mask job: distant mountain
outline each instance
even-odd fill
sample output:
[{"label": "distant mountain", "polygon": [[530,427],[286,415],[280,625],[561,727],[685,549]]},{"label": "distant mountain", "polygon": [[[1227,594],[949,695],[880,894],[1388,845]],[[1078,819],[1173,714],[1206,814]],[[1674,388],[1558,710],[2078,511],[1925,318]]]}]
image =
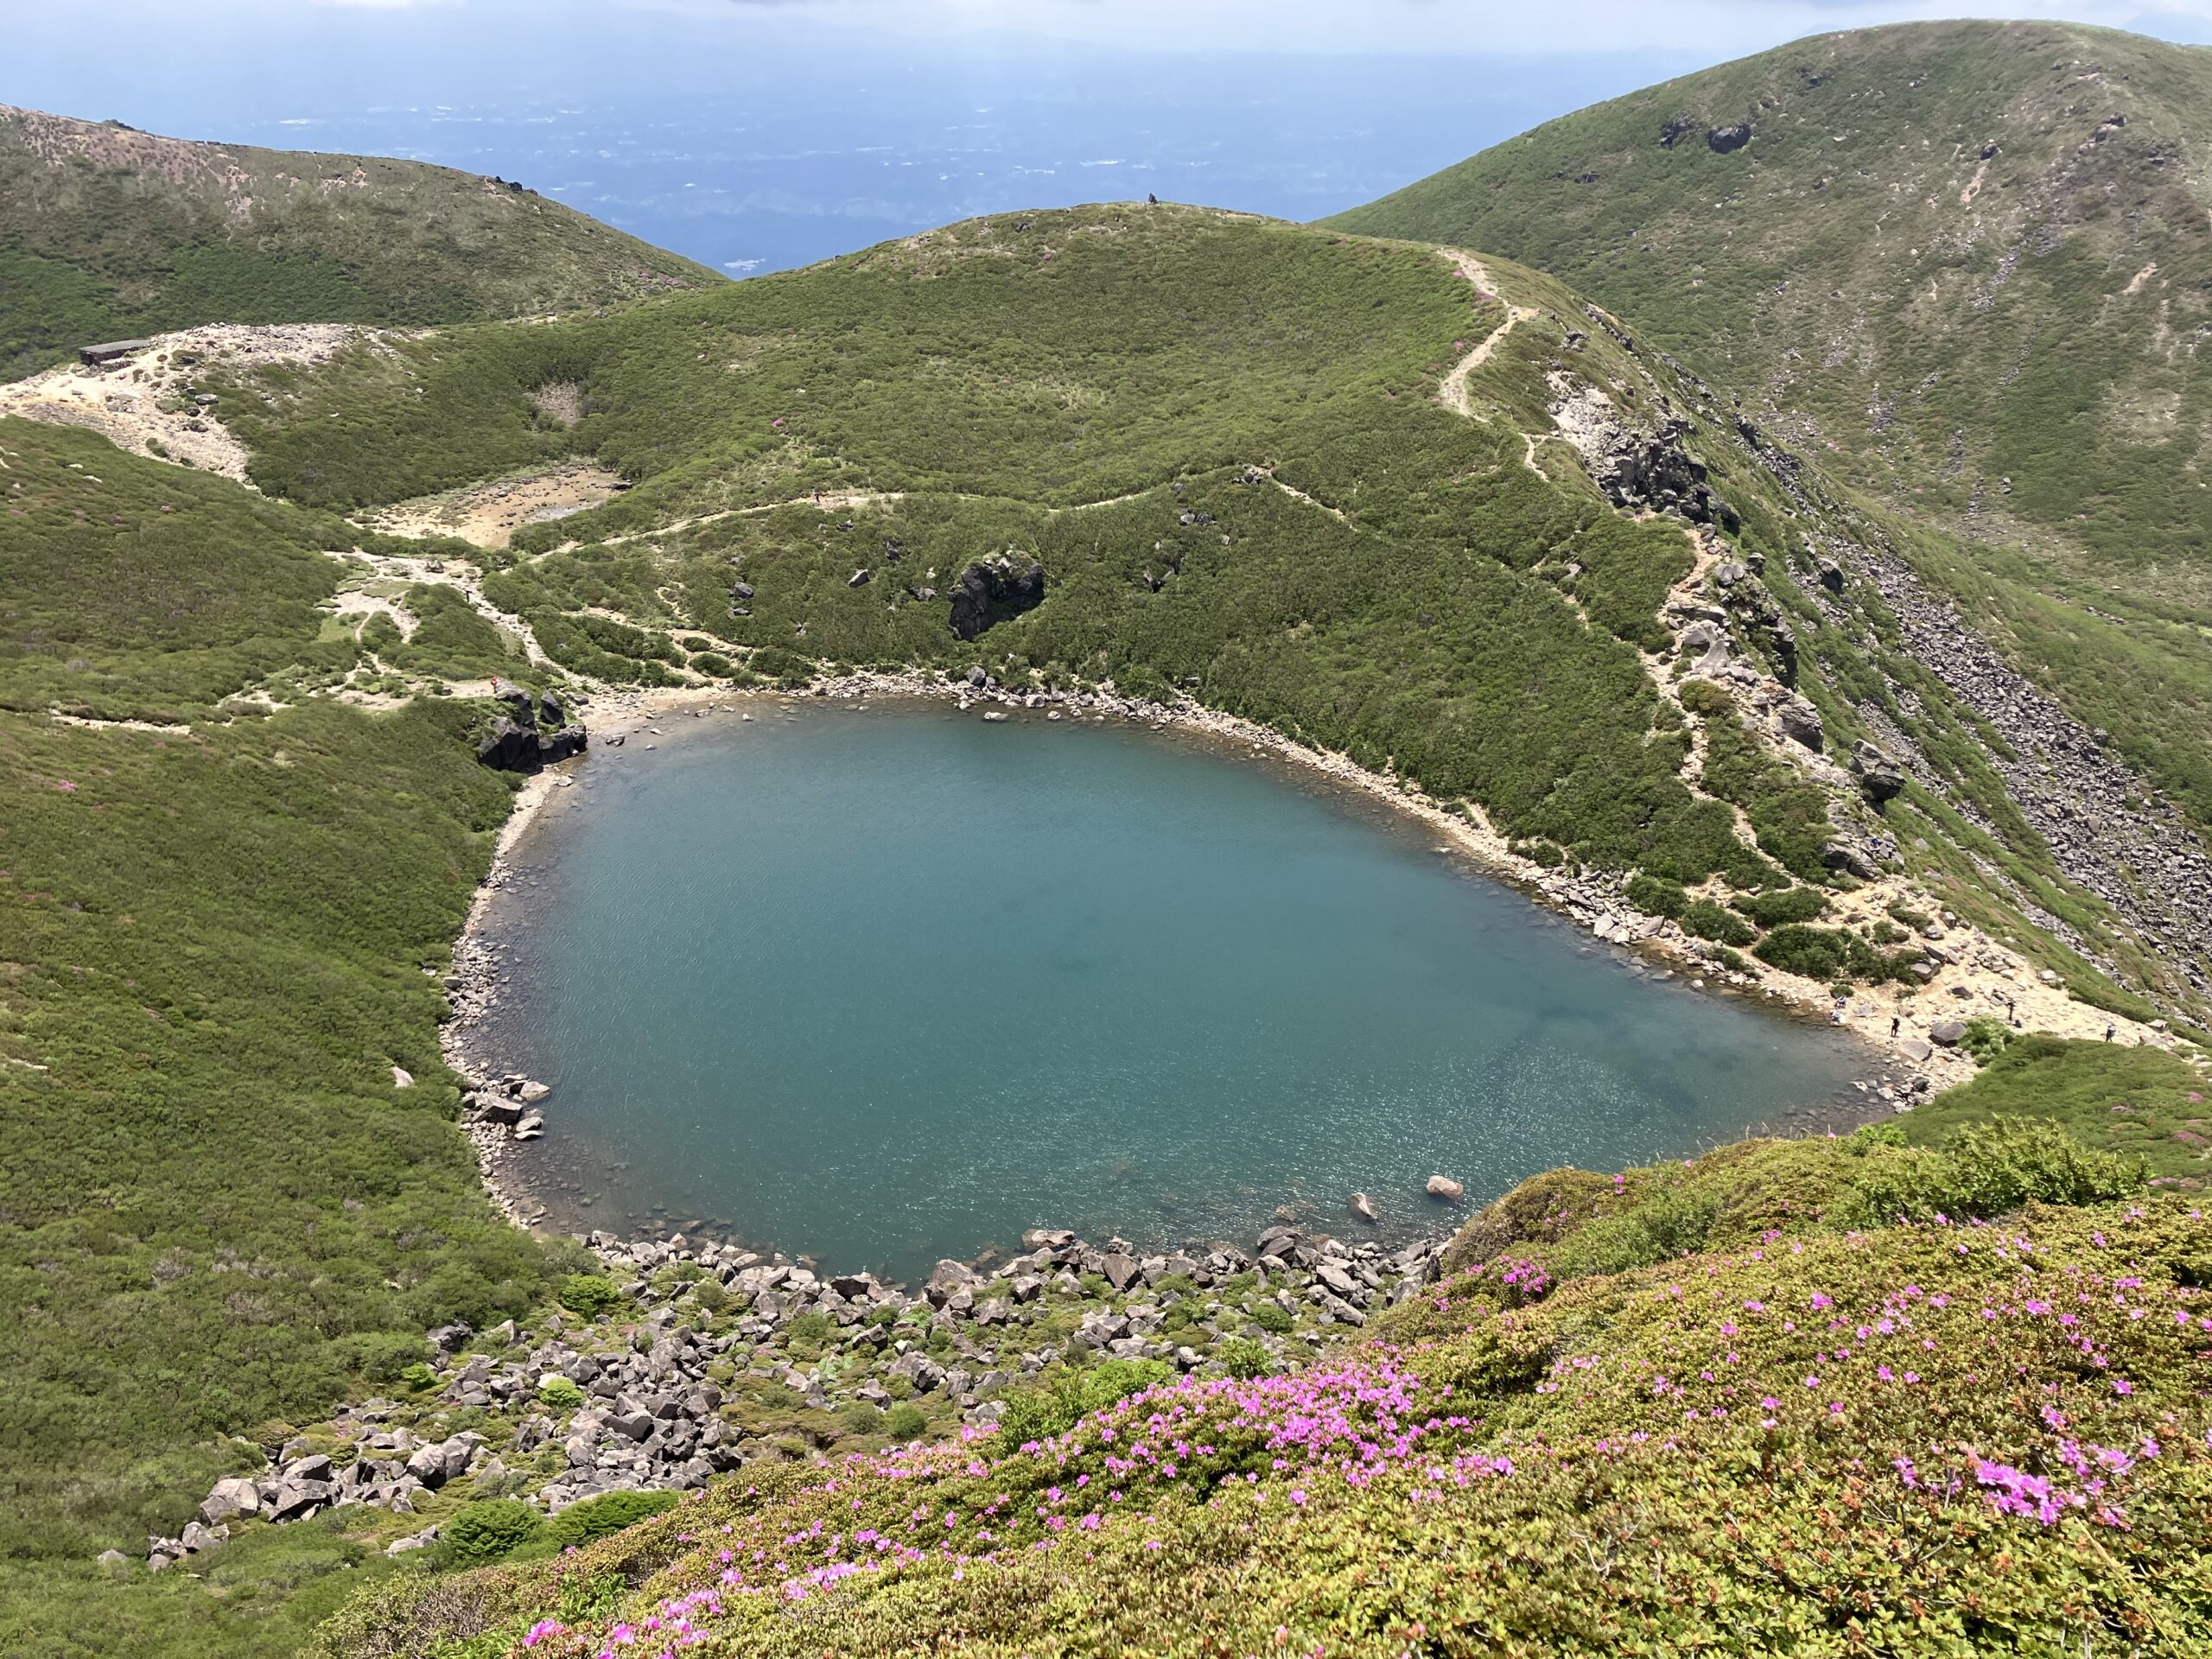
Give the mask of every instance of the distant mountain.
[{"label": "distant mountain", "polygon": [[409,161],[278,150],[160,137],[131,128],[0,106],[0,377],[29,372],[85,343],[210,322],[334,321],[423,326],[566,309],[724,280],[704,267],[637,240],[516,183]]},{"label": "distant mountain", "polygon": [[2106,583],[2202,606],[2212,599],[2212,383],[2198,352],[2212,318],[2212,53],[2110,31],[2052,23],[1945,22],[1825,35],[1689,76],[1565,117],[1332,221],[1344,230],[1483,247],[1540,266],[1582,288],[1664,346],[1743,394],[1747,414],[1790,442],[1839,461],[1845,474],[1990,543],[2014,544]]}]

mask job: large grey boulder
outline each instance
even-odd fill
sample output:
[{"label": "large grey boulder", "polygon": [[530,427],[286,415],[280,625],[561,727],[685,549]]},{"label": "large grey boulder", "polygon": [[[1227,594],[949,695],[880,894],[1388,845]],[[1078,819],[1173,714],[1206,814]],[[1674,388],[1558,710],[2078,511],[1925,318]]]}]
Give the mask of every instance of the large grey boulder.
[{"label": "large grey boulder", "polygon": [[1824,722],[1818,709],[1802,696],[1793,696],[1783,703],[1777,711],[1777,724],[1785,737],[1814,753],[1821,753],[1824,745]]},{"label": "large grey boulder", "polygon": [[262,1508],[259,1495],[252,1481],[240,1477],[219,1480],[197,1510],[200,1520],[210,1526],[221,1525],[233,1519],[257,1516]]},{"label": "large grey boulder", "polygon": [[1875,880],[1880,874],[1879,868],[1867,855],[1848,842],[1834,840],[1822,848],[1821,861],[1827,868],[1843,872],[1862,880]]},{"label": "large grey boulder", "polygon": [[1043,602],[1047,581],[1042,565],[1033,561],[1022,569],[1003,553],[992,561],[970,563],[959,577],[952,593],[950,622],[953,632],[963,640],[971,640],[998,622],[1022,613]]},{"label": "large grey boulder", "polygon": [[1964,1022],[1955,1020],[1947,1020],[1937,1023],[1930,1027],[1927,1036],[1932,1043],[1943,1047],[1955,1047],[1965,1038],[1967,1027]]},{"label": "large grey boulder", "polygon": [[579,723],[547,734],[504,715],[498,719],[478,744],[479,761],[495,769],[531,773],[582,752],[589,743],[587,728]]},{"label": "large grey boulder", "polygon": [[1849,768],[1858,777],[1861,791],[1872,803],[1881,804],[1902,792],[1905,779],[1904,772],[1896,760],[1866,739],[1855,742]]}]

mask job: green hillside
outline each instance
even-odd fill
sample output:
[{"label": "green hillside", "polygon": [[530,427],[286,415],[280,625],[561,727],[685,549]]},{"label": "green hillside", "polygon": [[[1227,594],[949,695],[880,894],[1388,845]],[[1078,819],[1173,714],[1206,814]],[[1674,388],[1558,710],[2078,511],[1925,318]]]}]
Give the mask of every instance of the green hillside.
[{"label": "green hillside", "polygon": [[2082,550],[2098,581],[2203,608],[2212,604],[2212,488],[2204,448],[2212,386],[2191,343],[2207,322],[2212,52],[2063,23],[1944,22],[1819,35],[1566,116],[1331,222],[1347,230],[1478,245],[1537,265],[1583,289],[1741,396],[1758,418],[1866,486],[1989,541],[2067,564]]},{"label": "green hillside", "polygon": [[321,321],[423,326],[567,309],[723,280],[703,267],[636,240],[526,188],[421,162],[175,140],[124,127],[0,106],[0,378],[41,368],[84,344],[208,323]]},{"label": "green hillside", "polygon": [[[2145,950],[2080,884],[2139,878],[2063,864],[1994,769],[2005,748],[1915,655],[1897,608],[1874,581],[1824,585],[1823,549],[1923,549],[1904,525],[1858,511],[1719,398],[1546,276],[1452,253],[1197,209],[1103,207],[976,220],[796,272],[556,327],[483,326],[213,384],[264,491],[351,512],[585,453],[620,470],[635,486],[601,509],[523,531],[485,588],[578,673],[654,683],[700,669],[775,679],[825,663],[985,666],[1049,684],[1111,678],[1126,690],[1180,690],[1478,806],[1516,842],[1567,861],[1725,891],[1831,879],[1826,848],[1855,826],[1974,906],[2063,917],[2078,941],[2050,965],[2088,995],[2099,979],[2196,1007],[2203,944],[2184,927]],[[1819,785],[1738,740],[1738,699],[1764,711],[1795,691],[1820,708],[1834,752],[1895,732],[1924,757],[1923,783],[1876,818],[1840,773]],[[1729,639],[1751,678],[1687,701],[1675,691],[1693,658],[1661,610],[1700,563],[1732,556],[1760,573],[1732,590]],[[2167,663],[2097,651],[2117,734],[2212,776],[2205,733],[2169,701],[2133,694]],[[949,626],[954,579],[979,557],[1008,550],[1048,573],[1045,602],[967,643]],[[1580,397],[1582,442],[1626,445],[1691,493],[1668,518],[1631,517],[1659,496],[1603,493],[1558,410]],[[580,385],[588,412],[574,427],[549,426],[534,395],[544,385]],[[1465,414],[1439,391],[1465,359]],[[1683,764],[1707,728],[1721,736],[1694,774]]]},{"label": "green hillside", "polygon": [[[1716,982],[1911,998],[1962,940],[2016,949],[2020,992],[2088,1033],[2114,1016],[2204,1022],[2203,948],[2174,824],[2133,797],[2079,835],[1993,714],[1930,666],[1914,583],[2000,582],[1962,542],[1852,493],[1803,448],[1552,276],[1468,252],[1188,207],[1122,204],[980,219],[797,271],[543,322],[466,322],[302,364],[204,365],[213,408],[260,488],[118,451],[92,433],[0,419],[1,738],[0,1205],[0,1649],[32,1656],[282,1654],[360,1586],[320,1642],[329,1653],[466,1659],[583,1652],[687,1618],[727,1652],[1688,1651],[1726,1646],[1880,1651],[2173,1647],[2202,1618],[2206,1493],[2202,1081],[2195,1052],[1980,1032],[1996,1063],[1913,1130],[1725,1148],[1684,1166],[1541,1179],[1483,1215],[1451,1253],[1461,1274],[1281,1376],[1257,1339],[1035,1450],[987,1435],[887,1453],[893,1421],[775,1402],[794,1430],[708,1496],[580,1554],[458,1574],[475,1475],[423,1499],[439,1549],[387,1558],[397,1516],[339,1507],[283,1527],[257,1520],[157,1577],[91,1559],[181,1529],[213,1479],[288,1444],[340,1450],[326,1414],[377,1393],[391,1427],[484,1436],[520,1490],[569,1466],[560,1439],[518,1440],[516,1409],[464,1402],[429,1366],[429,1326],[466,1319],[488,1369],[500,1319],[574,1332],[575,1255],[495,1219],[435,1040],[452,944],[509,797],[472,746],[493,711],[467,691],[534,640],[548,688],[797,686],[861,665],[1049,692],[1195,699],[1391,774],[1491,826],[1573,905],[1637,917]],[[370,531],[369,512],[588,459],[631,487],[496,550]],[[653,1348],[635,1312],[699,1321],[729,1384],[847,1341],[824,1314],[768,1338],[671,1262],[658,1283],[586,1285],[624,1354]],[[2158,692],[2173,653],[2118,648],[2024,607],[2014,626],[2064,633],[2063,690],[2113,700],[2112,736],[2184,777],[2205,733]],[[1008,1395],[1020,1424],[1112,1380],[1054,1363]]]}]

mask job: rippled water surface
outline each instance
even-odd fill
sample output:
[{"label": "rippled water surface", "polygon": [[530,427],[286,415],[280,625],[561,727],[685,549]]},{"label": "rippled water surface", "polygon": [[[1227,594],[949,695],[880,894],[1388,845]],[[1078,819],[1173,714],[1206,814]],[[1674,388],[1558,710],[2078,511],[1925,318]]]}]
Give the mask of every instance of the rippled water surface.
[{"label": "rippled water surface", "polygon": [[1276,764],[1203,740],[1027,716],[991,725],[938,705],[868,709],[752,702],[756,718],[677,716],[592,757],[520,847],[517,877],[493,923],[506,965],[500,1005],[474,1040],[483,1060],[552,1083],[548,1135],[514,1165],[556,1224],[632,1232],[685,1226],[908,1276],[1044,1223],[1154,1243],[1249,1236],[1283,1205],[1348,1233],[1347,1194],[1370,1192],[1391,1236],[1444,1223],[1421,1183],[1440,1170],[1482,1198],[1560,1162],[1610,1169],[1834,1106],[1871,1060],[1833,1033],[1644,976],[1612,951],[1435,851],[1424,827]]}]

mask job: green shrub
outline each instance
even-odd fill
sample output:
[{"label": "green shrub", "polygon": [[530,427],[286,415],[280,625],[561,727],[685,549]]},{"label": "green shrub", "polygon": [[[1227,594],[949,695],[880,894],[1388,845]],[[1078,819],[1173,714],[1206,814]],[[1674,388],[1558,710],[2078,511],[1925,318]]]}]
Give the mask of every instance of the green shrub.
[{"label": "green shrub", "polygon": [[582,1546],[624,1529],[641,1521],[674,1508],[680,1499],[677,1493],[668,1491],[611,1492],[582,1501],[561,1511],[544,1524],[545,1539],[561,1548]]},{"label": "green shrub", "polygon": [[1778,891],[1770,891],[1742,896],[1734,900],[1734,907],[1763,928],[1806,922],[1822,913],[1827,905],[1827,895],[1810,886],[1796,886]]},{"label": "green shrub", "polygon": [[1084,1369],[1062,1368],[1048,1381],[1007,1395],[999,1425],[1002,1446],[1019,1446],[1062,1434],[1090,1412],[1103,1410],[1147,1388],[1173,1381],[1176,1371],[1164,1362],[1110,1358]]},{"label": "green shrub", "polygon": [[1690,904],[1688,894],[1679,883],[1663,880],[1640,873],[1631,878],[1625,890],[1625,897],[1630,905],[1644,913],[1673,918],[1680,918]]},{"label": "green shrub", "polygon": [[611,1280],[601,1274],[577,1274],[565,1279],[556,1296],[561,1306],[588,1320],[597,1320],[623,1300],[622,1294]]},{"label": "green shrub", "polygon": [[918,1438],[926,1432],[928,1425],[926,1415],[919,1407],[911,1402],[899,1402],[885,1413],[883,1431],[895,1440],[908,1441]]},{"label": "green shrub", "polygon": [[1215,1355],[1230,1376],[1242,1380],[1249,1380],[1269,1374],[1273,1367],[1273,1359],[1264,1345],[1255,1340],[1244,1338],[1232,1338],[1222,1343]]},{"label": "green shrub", "polygon": [[435,1387],[439,1380],[437,1374],[428,1363],[418,1361],[403,1369],[397,1375],[396,1381],[407,1389],[418,1391]]},{"label": "green shrub", "polygon": [[2004,1118],[1964,1124],[1938,1149],[1878,1149],[1868,1155],[1866,1170],[1854,1179],[1857,1213],[1872,1224],[1912,1221],[1988,1219],[2031,1201],[2077,1206],[2127,1197],[2145,1185],[2148,1172],[2140,1159],[2089,1149],[2048,1120]]},{"label": "green shrub", "polygon": [[2014,1033],[2005,1021],[1994,1016],[1982,1015],[1968,1020],[1959,1046],[1980,1065],[1986,1065],[2003,1052],[2012,1039]]},{"label": "green shrub", "polygon": [[1678,918],[1683,930],[1694,936],[1728,946],[1749,944],[1758,937],[1758,931],[1739,917],[1710,899],[1703,899],[1688,906]]},{"label": "green shrub", "polygon": [[1709,1196],[1682,1194],[1666,1187],[1642,1198],[1630,1212],[1593,1219],[1571,1232],[1550,1261],[1553,1276],[1564,1279],[1614,1273],[1669,1260],[1702,1248],[1719,1214],[1718,1200]]},{"label": "green shrub", "polygon": [[542,1379],[537,1390],[539,1400],[558,1409],[575,1409],[583,1405],[587,1398],[585,1392],[574,1380],[555,1373]]},{"label": "green shrub", "polygon": [[438,1541],[440,1553],[457,1565],[475,1565],[499,1559],[534,1539],[544,1522],[531,1505],[515,1497],[478,1500],[464,1506],[442,1529]]},{"label": "green shrub", "polygon": [[1810,979],[1847,982],[1863,976],[1873,963],[1873,954],[1870,946],[1845,931],[1789,924],[1777,928],[1756,944],[1752,954],[1772,967]]},{"label": "green shrub", "polygon": [[836,1416],[848,1433],[870,1437],[883,1432],[885,1414],[881,1409],[864,1401],[851,1401],[837,1408]]},{"label": "green shrub", "polygon": [[1295,1327],[1293,1316],[1270,1300],[1255,1302],[1250,1312],[1251,1319],[1264,1330],[1277,1335],[1287,1334]]}]

